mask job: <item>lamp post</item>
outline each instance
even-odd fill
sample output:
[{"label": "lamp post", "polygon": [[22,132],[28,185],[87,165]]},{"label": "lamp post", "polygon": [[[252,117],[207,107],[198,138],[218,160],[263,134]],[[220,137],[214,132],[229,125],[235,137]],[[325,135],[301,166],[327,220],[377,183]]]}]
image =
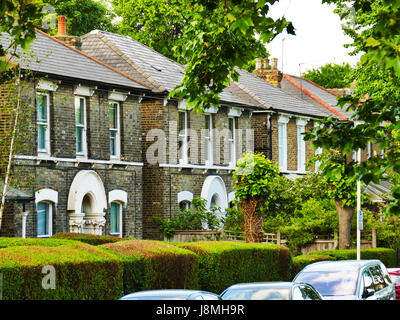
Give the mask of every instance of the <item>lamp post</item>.
[{"label": "lamp post", "polygon": [[[360,259],[361,235],[361,228],[362,224],[361,220],[363,217],[362,218],[361,205],[361,181],[359,178],[357,181],[357,203],[356,207],[357,217],[357,261],[361,260]],[[357,154],[357,160],[358,164],[361,164],[361,149],[358,149]],[[358,126],[362,122],[360,121],[355,121],[354,125]]]}]

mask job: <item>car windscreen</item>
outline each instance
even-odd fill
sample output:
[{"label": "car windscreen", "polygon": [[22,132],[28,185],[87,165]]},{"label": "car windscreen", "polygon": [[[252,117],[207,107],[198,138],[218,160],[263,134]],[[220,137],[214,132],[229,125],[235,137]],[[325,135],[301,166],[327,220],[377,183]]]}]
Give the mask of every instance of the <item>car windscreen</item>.
[{"label": "car windscreen", "polygon": [[344,270],[340,271],[326,271],[304,272],[298,275],[295,282],[302,282],[310,284],[323,296],[338,296],[355,295],[357,286],[358,275],[358,271],[350,270]]},{"label": "car windscreen", "polygon": [[392,281],[395,285],[400,285],[400,275],[398,275],[390,274],[390,277]]},{"label": "car windscreen", "polygon": [[232,289],[228,290],[223,294],[222,299],[225,300],[290,300],[290,288],[239,288],[237,289]]}]

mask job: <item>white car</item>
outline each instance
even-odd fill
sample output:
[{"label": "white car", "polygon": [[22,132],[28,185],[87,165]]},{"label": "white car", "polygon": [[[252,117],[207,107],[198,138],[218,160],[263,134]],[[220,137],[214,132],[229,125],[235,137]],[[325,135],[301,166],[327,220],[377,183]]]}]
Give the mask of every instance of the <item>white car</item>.
[{"label": "white car", "polygon": [[313,263],[307,266],[296,275],[294,282],[301,282],[310,284],[326,299],[347,300],[351,299],[360,300],[395,300],[395,288],[384,264],[378,260],[345,260],[341,261],[326,261]]}]

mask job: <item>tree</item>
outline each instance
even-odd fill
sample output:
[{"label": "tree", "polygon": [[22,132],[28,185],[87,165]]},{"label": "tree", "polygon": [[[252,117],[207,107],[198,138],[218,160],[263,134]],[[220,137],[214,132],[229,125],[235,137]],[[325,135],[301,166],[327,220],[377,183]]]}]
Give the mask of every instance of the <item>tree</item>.
[{"label": "tree", "polygon": [[115,13],[122,18],[117,32],[129,36],[150,47],[162,54],[181,63],[185,63],[185,58],[178,56],[174,57],[173,47],[177,46],[177,41],[182,37],[186,26],[190,21],[190,7],[186,5],[186,0],[113,0],[112,2]]},{"label": "tree", "polygon": [[352,67],[347,63],[340,64],[328,63],[320,67],[310,70],[302,74],[303,77],[318,84],[319,85],[325,88],[349,88],[351,83],[353,79],[349,78],[351,74]]},{"label": "tree", "polygon": [[[115,31],[116,27],[113,25],[112,21],[115,16],[113,12],[109,9],[104,1],[86,0],[71,0],[67,1],[63,0],[46,0],[46,2],[54,7],[57,15],[62,15],[66,16],[67,28],[69,34],[77,36],[80,36],[96,29],[107,31]],[[54,33],[57,31],[51,31]]]},{"label": "tree", "polygon": [[244,226],[246,238],[246,242],[263,242],[263,208],[268,205],[272,192],[271,188],[273,180],[279,176],[279,170],[276,164],[275,164],[260,153],[255,154],[249,153],[245,153],[243,157],[237,161],[237,168],[232,175],[235,182],[234,188],[236,192],[235,195],[239,200],[239,204],[244,216]]},{"label": "tree", "polygon": [[170,93],[170,97],[187,98],[189,108],[193,106],[195,111],[202,112],[212,105],[219,105],[219,95],[232,80],[237,80],[239,75],[235,68],[243,68],[248,67],[251,61],[258,57],[267,57],[265,44],[269,42],[278,34],[285,30],[294,35],[294,27],[283,18],[275,20],[268,16],[270,6],[278,0],[247,0],[243,1],[233,0],[216,1],[204,0],[199,1],[183,0],[148,0],[134,1],[113,0],[113,4],[117,13],[122,16],[121,31],[131,35],[157,49],[169,56],[173,56],[178,61],[186,64],[185,74],[181,84]]},{"label": "tree", "polygon": [[[352,37],[354,43],[350,44],[354,49],[353,53],[364,53],[358,66],[354,72],[356,83],[356,88],[353,94],[339,99],[339,104],[343,106],[347,104],[349,110],[354,112],[352,120],[357,120],[356,124],[351,121],[347,123],[330,119],[322,120],[320,128],[315,128],[310,134],[306,136],[306,140],[313,141],[314,146],[332,150],[341,150],[344,156],[348,156],[353,150],[365,149],[368,143],[376,143],[384,152],[384,156],[379,155],[373,156],[359,165],[354,164],[347,174],[349,179],[360,179],[366,184],[371,182],[378,183],[391,172],[400,172],[400,129],[399,112],[400,56],[399,48],[400,40],[398,33],[400,29],[400,3],[396,1],[385,0],[373,1],[365,0],[354,2],[351,12],[352,23],[344,29],[345,33]],[[400,186],[393,186],[392,195],[395,200],[387,207],[387,212],[400,215]],[[339,16],[344,19],[349,16],[350,1],[327,1],[337,3]],[[334,167],[328,166],[324,173],[331,175]]]},{"label": "tree", "polygon": [[1,106],[1,122],[2,126],[0,134],[0,144],[5,153],[1,154],[0,161],[0,171],[4,180],[4,186],[2,192],[2,198],[0,208],[0,230],[5,203],[5,199],[11,182],[11,175],[12,165],[16,151],[20,146],[24,145],[24,141],[23,136],[24,132],[28,132],[24,118],[27,114],[25,106],[21,99],[22,93],[22,71],[16,60],[29,50],[30,44],[36,37],[35,30],[41,23],[44,14],[42,11],[43,3],[38,0],[10,0],[1,2],[0,13],[0,33],[5,33],[10,36],[10,40],[6,47],[0,46],[0,87],[2,94],[5,99]]}]

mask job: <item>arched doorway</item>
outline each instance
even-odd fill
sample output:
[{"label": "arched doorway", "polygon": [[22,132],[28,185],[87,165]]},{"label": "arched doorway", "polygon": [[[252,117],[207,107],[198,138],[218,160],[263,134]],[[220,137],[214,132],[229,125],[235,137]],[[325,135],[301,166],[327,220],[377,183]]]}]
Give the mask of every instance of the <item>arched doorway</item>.
[{"label": "arched doorway", "polygon": [[225,216],[226,210],[229,206],[228,205],[228,198],[226,189],[224,181],[221,177],[216,175],[212,175],[207,177],[204,182],[201,193],[201,197],[208,201],[206,207],[208,211],[214,206],[218,206],[221,210],[216,214],[220,217]]},{"label": "arched doorway", "polygon": [[107,202],[106,195],[103,183],[101,179],[96,172],[89,170],[82,170],[76,175],[71,185],[68,198],[68,209],[70,212],[70,218],[69,222],[70,228],[70,232],[75,232],[102,235],[105,222],[105,211],[107,208]]}]

